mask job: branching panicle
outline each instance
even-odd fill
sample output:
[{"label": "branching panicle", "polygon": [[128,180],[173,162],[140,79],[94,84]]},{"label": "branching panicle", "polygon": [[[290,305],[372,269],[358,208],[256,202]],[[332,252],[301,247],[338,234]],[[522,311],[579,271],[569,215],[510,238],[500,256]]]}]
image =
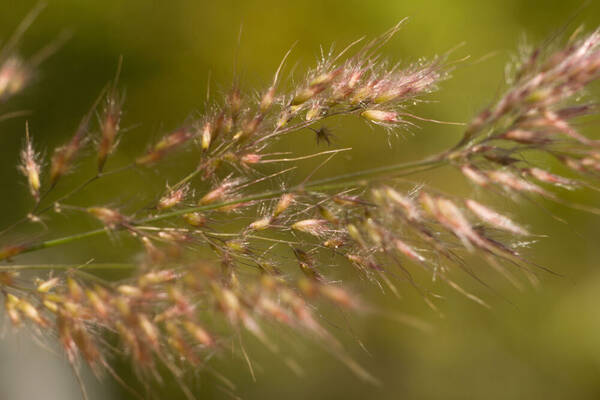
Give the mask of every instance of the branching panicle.
[{"label": "branching panicle", "polygon": [[[463,271],[483,283],[467,264],[475,255],[518,287],[521,278],[537,283],[536,274],[545,270],[527,259],[507,236],[529,237],[530,229],[486,204],[401,178],[451,164],[475,185],[515,200],[535,196],[566,204],[553,188],[592,189],[600,171],[600,143],[576,130],[577,118],[597,113],[596,103],[576,104],[577,97],[600,76],[600,32],[572,39],[555,52],[538,49],[525,58],[502,96],[468,123],[461,141],[453,148],[425,159],[315,180],[292,181],[288,174],[301,161],[315,157],[325,158],[319,168],[344,148],[306,154],[272,152],[271,146],[288,134],[312,130],[320,141],[333,145],[330,131],[320,123],[334,116],[355,116],[388,129],[399,129],[415,120],[434,121],[404,111],[416,101],[435,90],[449,72],[444,56],[406,66],[387,64],[375,53],[397,32],[399,25],[355,51],[359,40],[336,55],[325,56],[294,88],[287,90],[280,77],[290,52],[285,55],[269,87],[252,97],[236,82],[220,104],[209,105],[205,114],[167,133],[124,167],[104,172],[107,160],[115,150],[121,133],[123,98],[118,87],[119,72],[83,119],[71,140],[54,151],[47,169],[33,148],[28,129],[19,167],[36,202],[23,221],[40,221],[42,214],[74,209],[96,219],[99,229],[33,242],[12,244],[1,235],[0,260],[0,284],[6,315],[15,327],[26,323],[55,332],[71,364],[83,359],[97,372],[110,371],[111,338],[115,338],[144,378],[156,373],[161,363],[178,378],[185,366],[204,367],[214,352],[230,347],[232,333],[247,332],[274,352],[279,352],[266,326],[273,324],[308,336],[323,344],[361,378],[375,380],[351,359],[314,310],[315,302],[363,313],[374,309],[343,283],[346,273],[332,272],[327,260],[354,267],[352,272],[397,295],[399,281],[408,282],[435,311],[438,299],[412,271],[416,266],[478,304],[486,303],[457,284],[456,271]],[[68,203],[71,196],[106,175],[130,168],[154,168],[159,174],[172,155],[183,149],[198,156],[186,175],[160,193],[151,193],[155,203],[131,213],[103,205],[79,206]],[[140,255],[133,264],[65,266],[18,266],[11,263],[21,254],[106,234],[129,236],[138,242]],[[97,173],[74,190],[58,196],[51,204],[44,195],[58,190],[57,183],[74,165],[95,127],[90,116],[98,111]],[[0,53],[0,100],[5,100],[22,89],[30,74],[11,50]],[[574,174],[565,178],[526,159],[531,152],[551,156]],[[89,274],[96,268],[126,270],[128,278],[117,281],[104,281],[101,274]],[[51,274],[34,282],[18,276],[19,270],[50,269]],[[583,204],[573,204],[575,208],[598,214],[600,210]],[[263,169],[266,164],[292,164],[292,168]]]}]

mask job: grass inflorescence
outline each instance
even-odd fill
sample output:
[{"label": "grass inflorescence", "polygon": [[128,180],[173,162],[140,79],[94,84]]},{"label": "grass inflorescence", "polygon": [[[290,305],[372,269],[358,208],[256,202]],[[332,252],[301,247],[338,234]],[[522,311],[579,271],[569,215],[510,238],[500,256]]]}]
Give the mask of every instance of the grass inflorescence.
[{"label": "grass inflorescence", "polygon": [[[139,153],[130,163],[111,171],[104,168],[118,147],[125,101],[119,86],[119,73],[99,95],[67,143],[49,152],[50,158],[44,162],[27,127],[19,168],[32,197],[32,209],[16,224],[3,230],[0,237],[0,283],[6,314],[13,326],[30,325],[59,340],[73,366],[83,359],[96,373],[107,372],[117,378],[109,362],[116,351],[128,355],[141,378],[156,379],[159,363],[180,380],[190,366],[210,369],[210,357],[236,342],[230,339],[245,330],[277,355],[284,352],[269,335],[272,324],[320,342],[359,376],[372,382],[377,380],[345,354],[345,350],[315,310],[315,305],[326,303],[357,313],[370,313],[374,308],[327,267],[331,261],[353,267],[355,275],[395,294],[401,281],[413,286],[432,309],[438,310],[439,297],[414,279],[411,270],[420,269],[485,307],[486,301],[462,288],[454,277],[459,270],[480,279],[468,266],[467,255],[476,255],[520,289],[522,280],[536,284],[543,269],[520,253],[521,239],[532,236],[523,215],[512,217],[471,197],[465,198],[410,180],[411,175],[450,165],[476,186],[512,200],[540,198],[597,214],[600,210],[584,204],[568,204],[554,188],[576,190],[593,189],[600,170],[600,142],[581,134],[575,126],[579,118],[597,113],[597,103],[580,101],[584,90],[600,77],[600,32],[574,34],[561,46],[533,49],[515,65],[505,93],[466,124],[463,137],[456,146],[423,159],[314,180],[312,174],[300,182],[292,181],[288,174],[302,159],[322,157],[321,167],[344,148],[305,154],[281,154],[270,148],[291,133],[312,130],[319,144],[336,145],[323,121],[334,116],[358,118],[394,131],[429,119],[409,113],[410,106],[436,90],[452,69],[447,55],[408,65],[390,64],[382,59],[380,49],[400,28],[401,23],[369,42],[356,41],[338,53],[326,55],[290,90],[280,78],[289,53],[285,55],[269,87],[255,95],[243,92],[236,82],[221,102],[215,102],[200,116],[171,131]],[[91,183],[129,169],[161,169],[185,148],[198,156],[186,175],[154,195],[156,203],[132,213],[114,204],[79,205],[69,202],[74,194],[89,189]],[[103,234],[130,236],[139,242],[140,254],[135,263],[67,265],[18,265],[20,255],[79,241]],[[17,43],[39,10],[35,9],[0,52],[0,101],[5,102],[25,89],[48,50],[28,62],[17,55]],[[45,238],[11,243],[7,234],[27,224],[45,224],[47,214],[68,211],[97,221],[99,228],[62,237],[53,236],[52,226],[45,227]],[[92,148],[98,171],[73,190],[62,192],[61,181]],[[552,157],[570,173],[566,177],[535,164],[532,153]],[[102,269],[127,271],[127,279],[112,282],[102,278]],[[243,229],[233,229],[227,218],[234,214],[244,221]],[[19,275],[26,270],[49,271],[33,279]],[[182,384],[188,398],[194,394]]]}]

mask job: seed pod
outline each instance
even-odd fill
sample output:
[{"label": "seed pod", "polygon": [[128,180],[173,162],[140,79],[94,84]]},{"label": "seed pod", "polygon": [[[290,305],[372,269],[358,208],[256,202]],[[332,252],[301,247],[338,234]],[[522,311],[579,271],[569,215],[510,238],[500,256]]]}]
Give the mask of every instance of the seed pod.
[{"label": "seed pod", "polygon": [[342,288],[338,286],[328,285],[320,285],[319,288],[320,293],[326,298],[343,307],[352,309],[357,308],[358,305],[355,299],[347,292]]},{"label": "seed pod", "polygon": [[259,307],[262,312],[273,318],[279,322],[285,324],[290,324],[292,321],[291,317],[289,314],[289,312],[267,297],[262,295],[259,299],[257,306]]},{"label": "seed pod", "polygon": [[291,225],[292,229],[311,234],[315,236],[322,236],[328,231],[327,226],[327,220],[311,219],[299,221]]},{"label": "seed pod", "polygon": [[50,291],[59,284],[60,280],[59,278],[55,277],[50,279],[49,279],[38,284],[37,289],[36,287],[37,292],[42,293],[46,293]]},{"label": "seed pod", "polygon": [[275,88],[276,87],[272,86],[265,92],[261,99],[260,106],[260,110],[263,114],[267,112],[270,108],[273,103],[274,99],[275,92]]},{"label": "seed pod", "polygon": [[331,238],[333,239],[329,239],[324,242],[323,241],[323,246],[334,249],[336,249],[344,245],[344,241],[342,239],[336,238]]},{"label": "seed pod", "polygon": [[476,184],[480,186],[486,186],[489,182],[488,177],[474,167],[467,164],[461,166],[461,170],[464,175],[469,179]]},{"label": "seed pod", "polygon": [[34,151],[31,140],[30,140],[28,124],[26,124],[26,138],[25,147],[21,152],[21,164],[19,165],[19,169],[27,179],[28,185],[30,192],[35,199],[39,201],[40,181],[40,164],[38,160],[38,156]]},{"label": "seed pod", "polygon": [[275,262],[268,260],[258,260],[260,261],[256,261],[256,263],[261,272],[265,275],[272,276],[270,275],[276,276],[281,275],[281,270],[280,270]]},{"label": "seed pod", "polygon": [[301,249],[297,248],[292,248],[293,252],[297,259],[301,270],[307,277],[313,280],[319,281],[323,281],[323,276],[315,269],[314,262],[308,253]]},{"label": "seed pod", "polygon": [[600,163],[596,158],[592,157],[583,157],[579,162],[580,167],[584,170],[590,170],[595,172],[600,171]]},{"label": "seed pod", "polygon": [[80,302],[83,298],[84,296],[84,292],[80,285],[78,284],[76,280],[69,276],[66,280],[67,282],[67,286],[70,299],[71,299],[76,302]]},{"label": "seed pod", "polygon": [[206,223],[206,218],[204,215],[197,212],[192,212],[194,213],[187,213],[183,215],[184,220],[189,224],[195,227],[201,227],[205,225]]},{"label": "seed pod", "polygon": [[407,88],[398,88],[392,87],[381,91],[373,98],[373,102],[377,104],[381,104],[393,101],[401,97],[405,94],[410,90]]},{"label": "seed pod", "polygon": [[72,335],[72,323],[71,319],[67,318],[62,312],[57,315],[57,326],[58,334],[60,341],[64,348],[68,358],[70,362],[74,362],[77,354],[77,347]]},{"label": "seed pod", "polygon": [[347,254],[346,257],[351,263],[361,271],[367,273],[374,270],[381,270],[381,267],[373,262],[372,260],[369,260],[362,256],[355,254]]},{"label": "seed pod", "polygon": [[148,165],[156,162],[163,158],[167,154],[188,141],[192,136],[190,132],[184,129],[181,129],[170,134],[164,137],[149,150],[146,155],[139,157],[135,161],[137,165]]},{"label": "seed pod", "polygon": [[97,362],[101,358],[100,353],[97,347],[94,343],[90,335],[82,324],[78,322],[74,325],[73,334],[73,339],[78,349],[87,363],[94,367]]},{"label": "seed pod", "polygon": [[392,111],[386,111],[373,109],[369,109],[359,114],[364,118],[374,123],[379,124],[391,124],[395,123],[400,122],[400,120],[397,113]]},{"label": "seed pod", "polygon": [[468,208],[482,220],[496,228],[504,230],[518,235],[527,236],[529,233],[523,228],[519,226],[507,217],[502,215],[479,203],[468,198],[465,202]]},{"label": "seed pod", "polygon": [[230,322],[234,324],[238,322],[238,319],[241,312],[241,306],[240,302],[238,298],[234,292],[226,288],[212,284],[212,288],[215,293],[219,303],[219,306],[224,313],[226,315]]},{"label": "seed pod", "polygon": [[22,314],[33,322],[42,327],[47,327],[48,323],[42,316],[37,309],[37,308],[27,301],[23,299],[19,299],[18,302],[17,307]]},{"label": "seed pod", "polygon": [[120,321],[115,322],[115,326],[119,335],[127,349],[135,360],[142,363],[146,361],[142,351],[141,346],[138,340],[138,337],[135,332]]},{"label": "seed pod", "polygon": [[186,195],[188,191],[188,186],[183,186],[176,190],[169,190],[169,192],[158,201],[157,209],[161,211],[169,209],[177,205],[182,202]]},{"label": "seed pod", "polygon": [[353,224],[349,224],[346,226],[346,230],[351,239],[358,243],[361,247],[366,248],[366,243],[357,227]]},{"label": "seed pod", "polygon": [[351,72],[348,79],[347,86],[351,89],[355,87],[357,83],[359,83],[360,80],[364,72],[364,70],[360,68],[356,68],[355,70]]},{"label": "seed pod", "polygon": [[238,181],[236,180],[231,180],[225,179],[220,185],[214,189],[210,191],[201,198],[198,203],[200,205],[205,205],[213,203],[222,200],[227,197],[232,189],[237,185]]},{"label": "seed pod", "polygon": [[294,199],[294,195],[290,193],[287,193],[282,195],[282,196],[279,200],[273,212],[273,217],[277,217],[281,214],[293,203]]},{"label": "seed pod", "polygon": [[503,134],[502,138],[520,143],[527,144],[545,144],[551,142],[551,139],[545,134],[541,132],[537,131],[526,130],[518,129],[514,129],[516,130],[511,130]]},{"label": "seed pod", "polygon": [[31,72],[25,63],[19,58],[11,55],[0,67],[0,101],[4,101],[18,93],[25,87],[31,76]]},{"label": "seed pod", "polygon": [[174,231],[159,231],[158,236],[166,241],[176,243],[186,242],[190,240],[190,236],[185,233],[186,232]]},{"label": "seed pod", "polygon": [[148,341],[154,350],[158,350],[160,344],[159,341],[159,334],[158,330],[145,314],[138,314],[138,323],[141,330]]},{"label": "seed pod", "polygon": [[225,134],[229,134],[233,130],[234,122],[232,117],[228,115],[223,116],[222,129]]},{"label": "seed pod", "polygon": [[131,285],[121,285],[117,287],[117,291],[121,294],[127,297],[133,298],[137,298],[142,296],[143,293],[141,289]]},{"label": "seed pod", "polygon": [[174,270],[164,269],[150,272],[143,275],[138,279],[138,283],[141,288],[152,285],[156,285],[161,284],[172,281],[176,279],[178,275]]},{"label": "seed pod", "polygon": [[323,87],[331,83],[343,70],[343,68],[337,68],[336,70],[324,72],[318,75],[311,80],[309,84],[312,87]]},{"label": "seed pod", "polygon": [[373,87],[369,84],[359,87],[355,90],[353,95],[350,100],[351,104],[368,103],[374,94]]},{"label": "seed pod", "polygon": [[311,121],[318,117],[321,111],[321,107],[316,101],[308,110],[305,117],[306,121]]},{"label": "seed pod", "polygon": [[199,202],[199,205],[204,205],[212,203],[217,201],[224,197],[224,193],[225,191],[223,187],[217,187],[217,188],[209,192],[204,196],[203,196]]},{"label": "seed pod", "polygon": [[309,87],[299,90],[292,100],[291,105],[294,106],[298,106],[303,104],[312,98],[324,89],[323,88],[317,87]]},{"label": "seed pod", "polygon": [[[300,278],[297,283],[298,287],[302,293],[303,294],[308,297],[313,297],[317,294],[318,286],[317,281],[314,279],[306,279],[306,277],[305,278]],[[311,278],[310,276],[306,276],[309,278]]]},{"label": "seed pod", "polygon": [[21,322],[21,316],[18,309],[19,299],[15,296],[9,293],[5,293],[5,299],[4,306],[5,304],[5,309],[9,318],[14,326],[19,326]]},{"label": "seed pod", "polygon": [[383,240],[382,236],[380,232],[380,229],[373,220],[372,218],[367,218],[365,222],[366,231],[368,235],[369,238],[374,245],[378,247],[381,246]]},{"label": "seed pod", "polygon": [[183,322],[183,326],[188,333],[198,342],[206,347],[210,347],[214,345],[214,340],[209,334],[206,330],[197,324],[187,320]]},{"label": "seed pod", "polygon": [[426,259],[417,252],[410,246],[401,240],[400,239],[396,239],[393,243],[394,243],[394,247],[400,252],[409,258],[420,262],[424,262],[425,260]]},{"label": "seed pod", "polygon": [[102,318],[107,318],[108,314],[108,310],[106,304],[96,290],[86,289],[85,293],[94,311]]},{"label": "seed pod", "polygon": [[579,186],[578,182],[549,172],[538,168],[533,167],[533,168],[524,169],[523,172],[534,177],[538,181],[562,187],[568,189],[572,189]]},{"label": "seed pod", "polygon": [[233,117],[237,116],[241,108],[242,102],[241,93],[238,87],[236,86],[235,86],[228,95],[227,100],[231,113]]},{"label": "seed pod", "polygon": [[114,229],[125,224],[128,220],[125,216],[114,210],[104,207],[91,207],[87,209],[88,212],[97,218],[103,223],[110,229]]},{"label": "seed pod", "polygon": [[264,217],[252,222],[249,226],[249,228],[253,230],[263,230],[269,227],[269,226],[271,222],[271,218],[269,217]]},{"label": "seed pod", "polygon": [[478,234],[476,234],[468,220],[454,203],[448,199],[442,198],[437,198],[435,201],[435,205],[434,214],[440,223],[446,227],[458,237],[466,248],[471,251],[473,250],[473,244],[486,248],[485,244]]},{"label": "seed pod", "polygon": [[45,299],[42,302],[43,305],[46,309],[55,314],[58,313],[59,309],[59,308],[58,304],[52,301]]},{"label": "seed pod", "polygon": [[283,110],[280,114],[278,120],[277,118],[276,126],[276,130],[278,130],[282,128],[292,119],[293,115],[287,110]]},{"label": "seed pod", "polygon": [[76,134],[69,143],[63,146],[56,148],[51,159],[50,170],[50,185],[51,187],[55,186],[59,179],[68,172],[76,155],[78,154],[83,145],[83,133],[80,134],[82,135]]},{"label": "seed pod", "polygon": [[98,171],[102,171],[107,158],[114,148],[117,136],[119,134],[121,114],[122,100],[119,96],[115,86],[110,91],[106,98],[106,105],[100,121],[101,138],[98,147]]},{"label": "seed pod", "polygon": [[72,166],[76,156],[80,153],[86,141],[86,133],[87,135],[90,120],[101,98],[102,97],[98,97],[87,114],[82,119],[74,134],[71,139],[66,145],[56,148],[51,159],[50,170],[50,186],[54,187],[60,178],[67,173]]},{"label": "seed pod", "polygon": [[407,197],[402,195],[395,190],[391,188],[387,187],[385,190],[386,197],[390,200],[402,207],[406,216],[409,220],[416,221],[420,220],[421,216],[419,211],[417,207],[411,199]]},{"label": "seed pod", "polygon": [[119,295],[119,296],[114,297],[111,303],[115,308],[116,312],[117,310],[119,315],[127,319],[131,318],[132,312],[129,299],[123,296]]},{"label": "seed pod", "polygon": [[546,193],[543,189],[536,185],[522,179],[509,172],[503,171],[490,171],[488,174],[489,178],[494,182],[502,186],[506,189],[510,189],[518,191],[530,192],[544,195]]},{"label": "seed pod", "polygon": [[419,199],[421,206],[424,211],[430,215],[435,216],[437,212],[437,206],[432,196],[431,196],[427,193],[423,191],[419,193]]},{"label": "seed pod", "polygon": [[167,342],[181,358],[187,360],[193,365],[199,364],[199,360],[195,353],[192,350],[185,340],[178,326],[174,322],[167,321],[165,324],[165,328],[167,332]]},{"label": "seed pod", "polygon": [[262,157],[260,154],[245,154],[240,158],[240,162],[245,165],[250,164],[254,164],[259,163]]},{"label": "seed pod", "polygon": [[336,203],[342,206],[359,206],[370,205],[359,197],[357,196],[348,196],[336,195],[332,198],[335,203]]},{"label": "seed pod", "polygon": [[320,205],[318,207],[319,214],[327,221],[333,224],[337,224],[339,223],[339,219],[328,209]]}]

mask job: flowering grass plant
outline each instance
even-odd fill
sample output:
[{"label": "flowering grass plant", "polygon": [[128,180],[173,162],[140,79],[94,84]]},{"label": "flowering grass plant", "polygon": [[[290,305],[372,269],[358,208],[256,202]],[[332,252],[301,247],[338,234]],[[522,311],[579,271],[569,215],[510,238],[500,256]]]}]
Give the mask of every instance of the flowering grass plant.
[{"label": "flowering grass plant", "polygon": [[[122,135],[124,99],[118,73],[94,101],[65,145],[43,152],[35,146],[36,132],[26,128],[18,170],[31,195],[31,211],[0,232],[0,285],[6,317],[14,327],[29,326],[35,334],[56,338],[76,372],[82,360],[97,374],[107,373],[120,381],[110,364],[115,354],[126,354],[142,380],[160,380],[159,366],[182,382],[181,389],[190,399],[195,396],[184,380],[187,369],[201,368],[220,377],[211,367],[211,357],[237,342],[241,360],[253,367],[237,337],[245,331],[275,353],[286,355],[270,337],[274,328],[313,338],[365,381],[378,381],[350,357],[319,315],[318,308],[327,303],[358,314],[374,312],[374,307],[330,268],[331,262],[354,271],[343,276],[367,280],[393,295],[401,284],[411,285],[434,311],[441,303],[434,291],[414,276],[419,269],[485,307],[486,301],[463,288],[455,278],[461,272],[485,284],[470,265],[474,255],[519,289],[528,282],[536,286],[540,275],[551,271],[521,253],[521,246],[533,236],[523,214],[512,217],[481,202],[475,195],[465,198],[413,180],[412,175],[440,168],[453,168],[475,187],[517,203],[527,200],[556,202],[593,214],[600,213],[594,206],[563,201],[563,190],[594,190],[600,169],[600,143],[577,130],[578,120],[598,112],[598,104],[586,99],[585,90],[600,77],[600,32],[577,31],[564,40],[530,50],[512,63],[506,86],[500,95],[463,126],[463,137],[455,146],[426,158],[314,180],[311,174],[298,182],[289,175],[303,159],[318,158],[321,172],[332,157],[352,149],[338,148],[326,123],[333,116],[362,119],[393,133],[416,124],[445,123],[411,113],[411,107],[437,90],[455,65],[450,53],[409,64],[394,64],[381,57],[382,47],[397,33],[403,22],[371,41],[358,40],[336,53],[327,54],[293,86],[281,78],[291,51],[284,56],[267,89],[246,93],[236,81],[222,100],[215,100],[201,115],[168,132],[124,166],[110,163]],[[99,190],[104,177],[133,169],[152,169],[157,175],[185,149],[196,157],[187,174],[154,195],[155,203],[131,212],[116,204],[74,204],[71,197],[85,190]],[[53,265],[21,264],[20,255],[85,240],[99,235],[128,236],[140,243],[133,262],[116,259],[114,264]],[[22,23],[0,51],[0,102],[5,105],[34,81],[41,61],[57,49],[60,39],[27,60],[17,51],[24,32],[39,11],[38,7]],[[67,214],[97,220],[98,228],[59,237],[53,234],[51,214]],[[271,148],[291,134],[315,134],[318,150],[310,154],[280,153]],[[91,154],[97,172],[73,188],[64,185],[65,177]],[[15,234],[28,223],[44,232],[32,240],[14,240]],[[126,271],[127,278],[117,281],[104,279],[102,269]],[[538,165],[540,157],[554,160],[555,171]],[[242,226],[231,226],[232,215]]]}]

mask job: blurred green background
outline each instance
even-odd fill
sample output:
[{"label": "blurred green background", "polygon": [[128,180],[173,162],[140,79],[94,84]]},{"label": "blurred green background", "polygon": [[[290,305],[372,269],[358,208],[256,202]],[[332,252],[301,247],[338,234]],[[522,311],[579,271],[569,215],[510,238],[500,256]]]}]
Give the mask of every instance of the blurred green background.
[{"label": "blurred green background", "polygon": [[[300,79],[305,68],[315,64],[321,46],[340,49],[358,37],[379,35],[407,15],[411,19],[382,51],[390,60],[409,62],[443,53],[465,42],[453,55],[456,60],[470,54],[472,59],[459,64],[448,81],[415,110],[419,115],[442,120],[466,121],[502,90],[504,67],[525,37],[530,43],[539,43],[566,27],[568,33],[583,23],[590,30],[600,25],[600,3],[591,1],[575,16],[581,2],[502,0],[427,0],[261,1],[53,0],[24,37],[21,52],[29,55],[67,29],[74,35],[53,57],[43,64],[34,84],[0,111],[32,110],[28,118],[37,149],[51,149],[67,140],[103,86],[112,78],[120,55],[124,60],[121,82],[127,93],[123,126],[130,128],[112,165],[119,165],[144,152],[146,143],[204,111],[209,74],[212,94],[224,93],[231,84],[239,30],[243,26],[237,64],[244,90],[265,88],[284,53],[297,41],[284,76]],[[297,337],[297,348],[288,349],[305,371],[300,377],[284,366],[281,357],[252,342],[247,347],[258,368],[256,383],[242,360],[226,353],[214,365],[238,385],[236,392],[245,399],[305,398],[352,399],[596,399],[600,398],[600,251],[600,218],[543,202],[542,207],[523,203],[512,208],[536,233],[546,235],[528,250],[528,255],[563,276],[541,275],[542,287],[518,292],[491,274],[485,276],[498,293],[464,280],[465,284],[488,301],[493,309],[484,309],[441,287],[443,319],[430,312],[408,286],[404,288],[405,298],[398,299],[361,286],[370,300],[387,312],[412,314],[432,324],[433,332],[426,334],[384,316],[353,316],[332,330],[343,337],[352,356],[383,382],[380,388],[361,382],[330,354]],[[355,148],[349,156],[339,157],[320,173],[328,175],[422,157],[453,144],[460,136],[460,128],[426,123],[395,138],[360,121],[340,119],[331,123],[339,146]],[[64,361],[19,336],[0,344],[0,399],[78,399],[78,390]],[[24,118],[1,122],[0,128],[0,226],[8,225],[32,207],[26,188],[17,177],[16,165],[24,131]],[[164,187],[164,181],[151,171],[127,173],[107,180],[102,191],[88,190],[72,200],[81,206],[111,204],[133,209],[153,199],[152,191]],[[82,262],[91,254],[99,261],[117,261],[130,256],[131,244],[105,238],[21,258],[25,262]],[[0,1],[0,37],[6,38],[35,2],[27,0]],[[445,170],[417,177],[423,181],[465,193],[474,192],[455,171]],[[211,375],[198,372],[190,381],[199,398],[228,398]],[[87,376],[93,398],[128,399],[128,393],[108,379],[99,384]],[[57,231],[72,232],[96,226],[94,221],[58,217],[51,221]],[[305,153],[314,150],[314,136],[298,134],[278,145]],[[185,155],[169,164],[169,175],[180,176],[191,168]],[[183,398],[173,382],[157,388],[158,398]],[[91,173],[93,166],[84,164],[68,179],[73,184]],[[568,194],[571,198],[593,204],[599,199],[589,194]],[[117,371],[127,380],[133,373],[124,362]],[[15,240],[40,231],[36,229],[15,233]],[[569,224],[558,223],[550,214],[564,218]],[[592,135],[597,123],[584,127]],[[310,172],[308,163],[297,176]],[[472,268],[486,268],[475,260]]]}]

